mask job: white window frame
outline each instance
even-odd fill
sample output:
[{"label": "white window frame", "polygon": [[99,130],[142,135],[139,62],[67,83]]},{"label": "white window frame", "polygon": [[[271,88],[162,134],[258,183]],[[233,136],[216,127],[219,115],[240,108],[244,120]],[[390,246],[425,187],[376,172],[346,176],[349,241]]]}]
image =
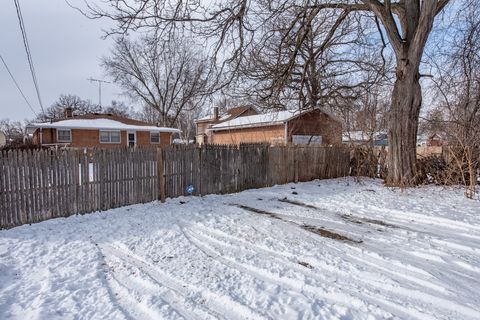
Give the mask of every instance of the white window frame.
[{"label": "white window frame", "polygon": [[[99,143],[102,144],[121,144],[121,131],[119,130],[99,130]],[[103,132],[107,132],[109,135],[109,141],[107,142],[102,141],[101,138],[101,133]],[[118,133],[119,137],[119,141],[117,142],[112,142],[111,139],[111,133]]]},{"label": "white window frame", "polygon": [[[57,128],[56,130],[57,142],[62,143],[72,142],[72,133],[71,129],[59,129]],[[60,140],[59,137],[59,132],[61,131],[68,131],[69,133],[70,139],[68,140]]]},{"label": "white window frame", "polygon": [[[161,136],[160,132],[156,131],[151,131],[150,134],[150,144],[160,144],[161,140]],[[158,142],[153,142],[152,139],[152,134],[158,134]]]},{"label": "white window frame", "polygon": [[130,142],[131,142],[129,138],[129,135],[132,134],[134,135],[134,141],[133,139],[134,147],[137,146],[137,132],[135,131],[127,131],[126,134],[126,141],[127,147],[130,147]]}]

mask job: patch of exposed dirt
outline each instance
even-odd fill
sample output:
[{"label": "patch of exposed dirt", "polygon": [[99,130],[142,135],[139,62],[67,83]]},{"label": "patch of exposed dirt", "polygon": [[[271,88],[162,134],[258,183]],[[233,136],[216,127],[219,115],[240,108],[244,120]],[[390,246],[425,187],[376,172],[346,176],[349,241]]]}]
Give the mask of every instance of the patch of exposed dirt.
[{"label": "patch of exposed dirt", "polygon": [[254,213],[264,215],[276,219],[280,220],[287,223],[292,224],[301,228],[305,230],[327,238],[343,241],[353,242],[356,243],[360,243],[364,241],[360,240],[354,240],[348,237],[339,234],[332,231],[327,230],[320,227],[310,225],[300,224],[293,221],[284,219],[274,213],[240,204],[233,204],[240,208]]},{"label": "patch of exposed dirt", "polygon": [[368,223],[375,224],[387,227],[394,228],[399,228],[398,226],[391,224],[385,222],[380,220],[367,218],[362,218],[363,221]]},{"label": "patch of exposed dirt", "polygon": [[234,205],[245,210],[253,212],[259,214],[265,215],[276,219],[283,220],[275,214],[274,213],[259,209],[243,205],[239,204]]},{"label": "patch of exposed dirt", "polygon": [[307,262],[302,261],[298,261],[298,265],[299,264],[307,268],[312,269],[313,269],[313,266]]},{"label": "patch of exposed dirt", "polygon": [[352,216],[351,215],[343,214],[338,215],[343,219],[350,222],[357,224],[363,224],[363,222],[359,220],[358,220]]},{"label": "patch of exposed dirt", "polygon": [[324,229],[320,227],[309,225],[302,225],[301,227],[305,230],[306,230],[319,235],[323,237],[329,238],[342,241],[346,241],[358,243],[362,243],[364,241],[360,240],[354,240],[348,237],[339,234],[329,230]]},{"label": "patch of exposed dirt", "polygon": [[[343,219],[350,222],[357,224],[361,224],[366,223],[380,225],[386,227],[395,228],[399,228],[398,226],[379,220],[375,219],[355,217],[355,216],[348,214],[342,214],[334,212],[332,213],[336,215],[337,215]],[[327,211],[323,209],[312,205],[297,201],[293,200],[291,200],[286,197],[282,199],[278,199],[278,201],[287,203],[308,208],[317,210],[322,212],[326,212]]]}]

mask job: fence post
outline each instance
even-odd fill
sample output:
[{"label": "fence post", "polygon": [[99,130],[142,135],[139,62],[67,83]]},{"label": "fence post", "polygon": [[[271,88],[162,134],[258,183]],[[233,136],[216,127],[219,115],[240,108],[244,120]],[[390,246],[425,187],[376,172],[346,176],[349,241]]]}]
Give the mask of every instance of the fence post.
[{"label": "fence post", "polygon": [[299,148],[296,146],[293,147],[294,153],[294,182],[297,183],[298,183],[299,177],[299,161],[298,156]]},{"label": "fence post", "polygon": [[164,166],[164,162],[163,151],[160,147],[158,150],[157,148],[157,164],[158,184],[158,189],[159,193],[158,197],[161,202],[164,203],[166,198],[165,193],[165,187]]}]

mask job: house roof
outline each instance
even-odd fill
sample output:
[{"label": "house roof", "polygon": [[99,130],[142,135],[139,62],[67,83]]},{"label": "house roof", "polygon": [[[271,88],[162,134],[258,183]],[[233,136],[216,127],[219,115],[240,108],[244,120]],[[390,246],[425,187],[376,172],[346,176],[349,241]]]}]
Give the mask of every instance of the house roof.
[{"label": "house roof", "polygon": [[282,111],[264,114],[253,115],[251,116],[240,117],[230,120],[225,121],[215,125],[211,128],[214,130],[225,130],[235,128],[253,127],[262,126],[267,126],[281,124],[300,114],[300,111],[290,111]]},{"label": "house roof", "polygon": [[131,123],[127,123],[107,118],[83,117],[76,117],[52,122],[38,123],[32,123],[27,126],[27,128],[37,129],[40,128],[72,129],[78,129],[93,130],[97,129],[104,130],[129,130],[142,131],[173,132],[180,132],[180,130],[173,128],[153,126],[136,120],[128,119],[133,121]]},{"label": "house roof", "polygon": [[195,122],[216,122],[216,123],[230,120],[240,116],[245,112],[249,110],[250,109],[254,109],[254,107],[252,106],[239,106],[241,107],[236,107],[228,109],[217,121],[214,121],[213,116],[213,114],[210,114],[204,117],[195,120]]},{"label": "house roof", "polygon": [[328,113],[320,109],[313,109],[311,110],[305,110],[301,111],[297,110],[286,110],[268,113],[249,116],[240,117],[230,120],[224,121],[213,126],[212,125],[212,130],[218,131],[219,130],[226,130],[230,129],[243,128],[265,126],[269,126],[283,124],[301,115],[306,114],[313,111],[319,111],[326,114],[330,117],[337,121],[340,121]]}]

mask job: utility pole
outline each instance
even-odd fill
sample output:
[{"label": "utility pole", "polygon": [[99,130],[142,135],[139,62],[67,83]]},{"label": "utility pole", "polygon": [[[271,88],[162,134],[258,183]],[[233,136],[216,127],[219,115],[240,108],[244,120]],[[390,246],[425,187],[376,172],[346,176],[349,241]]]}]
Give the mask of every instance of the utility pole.
[{"label": "utility pole", "polygon": [[91,78],[86,79],[92,82],[97,82],[99,86],[99,103],[100,107],[102,106],[101,99],[101,84],[104,83],[111,83],[103,80],[102,80]]}]

